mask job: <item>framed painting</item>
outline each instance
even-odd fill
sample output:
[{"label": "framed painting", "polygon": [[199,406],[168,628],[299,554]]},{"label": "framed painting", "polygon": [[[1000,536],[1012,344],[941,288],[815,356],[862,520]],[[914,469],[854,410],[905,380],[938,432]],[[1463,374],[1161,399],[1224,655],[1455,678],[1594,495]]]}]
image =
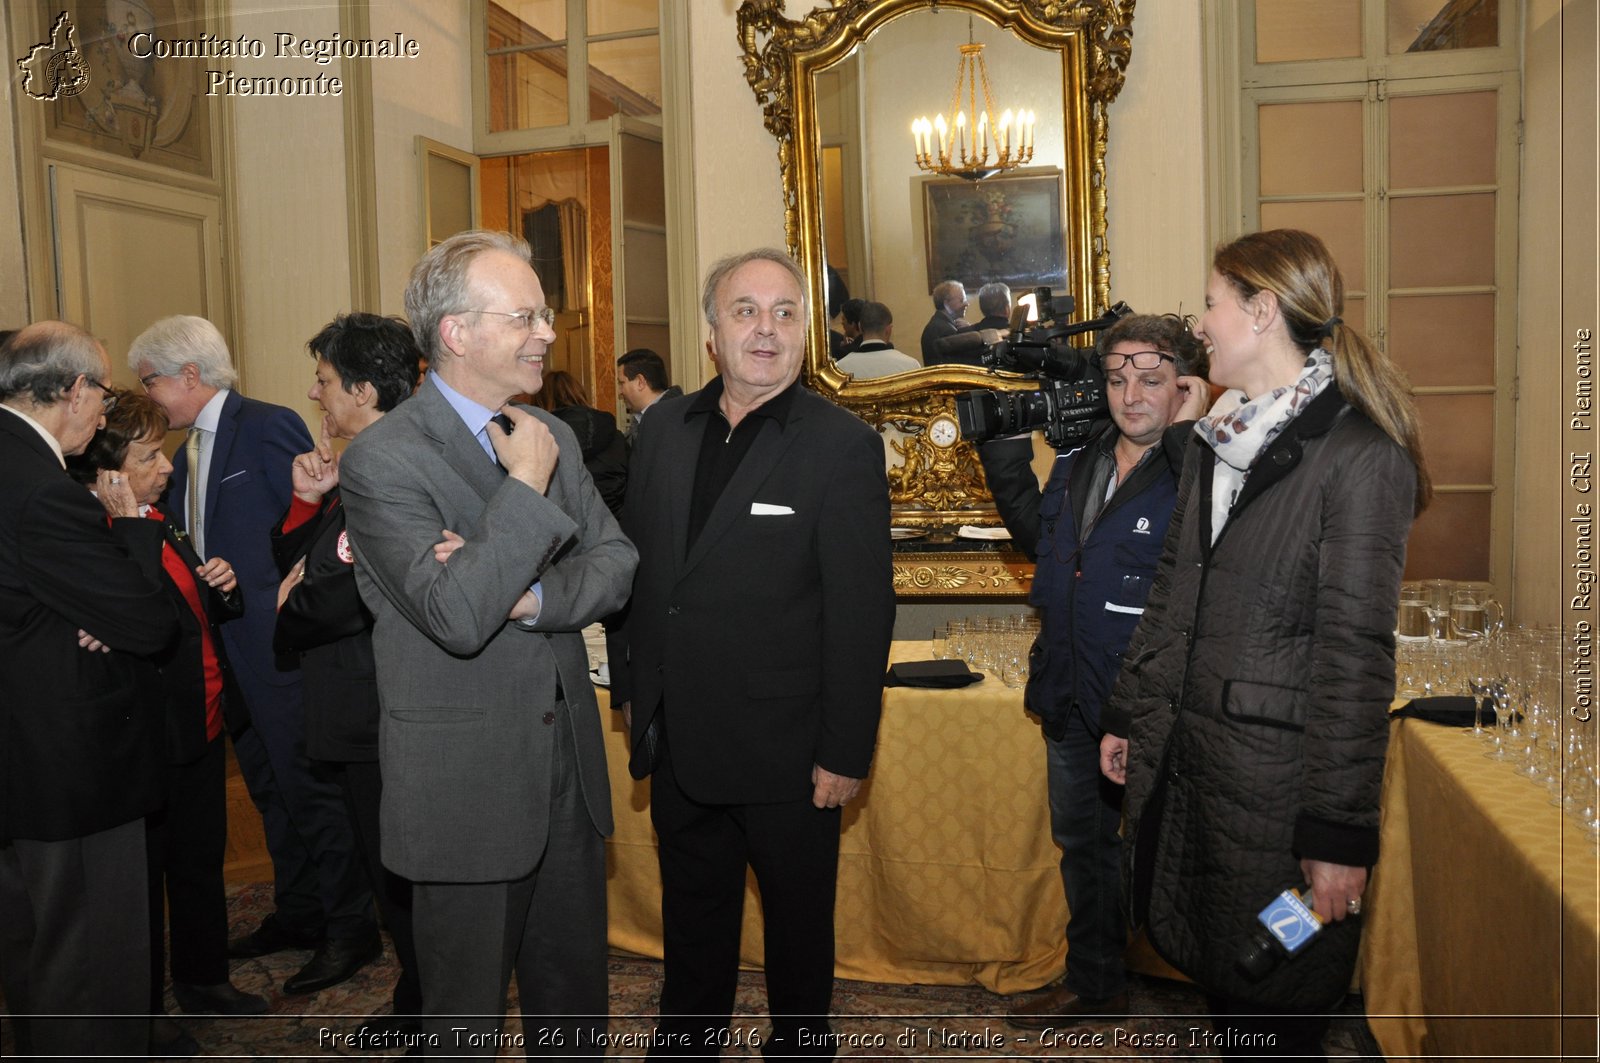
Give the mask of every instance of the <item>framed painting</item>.
[{"label": "framed painting", "polygon": [[1066,242],[1062,228],[1064,181],[1059,169],[1034,169],[973,181],[958,178],[926,180],[923,190],[928,289],[945,280],[960,280],[971,294],[985,283],[1002,282],[1018,293],[1043,285],[1058,290],[1068,287]]}]

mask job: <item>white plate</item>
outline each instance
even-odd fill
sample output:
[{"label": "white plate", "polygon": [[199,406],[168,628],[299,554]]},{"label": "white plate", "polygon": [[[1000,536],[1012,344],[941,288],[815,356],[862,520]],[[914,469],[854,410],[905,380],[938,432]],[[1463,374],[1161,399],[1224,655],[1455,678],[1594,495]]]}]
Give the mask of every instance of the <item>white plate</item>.
[{"label": "white plate", "polygon": [[984,527],[965,525],[958,529],[957,536],[961,539],[987,541],[1007,541],[1012,538],[1010,533],[1003,527]]},{"label": "white plate", "polygon": [[591,670],[589,674],[592,684],[596,686],[609,688],[610,683],[608,678],[602,678],[598,670]]}]

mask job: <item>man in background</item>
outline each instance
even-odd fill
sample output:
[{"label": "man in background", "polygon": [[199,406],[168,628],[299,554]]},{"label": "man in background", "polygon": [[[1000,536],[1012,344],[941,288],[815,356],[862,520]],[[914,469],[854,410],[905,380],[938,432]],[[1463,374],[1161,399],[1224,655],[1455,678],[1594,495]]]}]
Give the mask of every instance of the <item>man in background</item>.
[{"label": "man in background", "polygon": [[935,286],[932,296],[935,311],[924,328],[920,341],[924,365],[953,364],[982,366],[982,350],[998,341],[1002,334],[994,329],[977,329],[964,319],[968,303],[964,286],[960,281],[948,280]]},{"label": "man in background", "polygon": [[918,369],[922,366],[915,358],[894,348],[892,342],[893,319],[888,307],[880,302],[864,302],[859,311],[859,341],[854,350],[839,361],[839,368],[858,379],[869,379]]},{"label": "man in background", "polygon": [[639,423],[647,410],[663,399],[683,395],[681,388],[669,385],[667,369],[661,356],[649,348],[639,348],[629,351],[618,360],[619,374],[618,389],[626,408],[632,416],[625,432],[630,445],[637,432]]},{"label": "man in background", "polygon": [[[149,396],[165,410],[171,429],[188,431],[185,445],[176,455],[165,509],[183,528],[200,558],[226,557],[234,566],[244,598],[244,617],[222,627],[226,649],[249,709],[250,725],[233,736],[236,755],[253,800],[261,814],[274,872],[275,908],[254,931],[229,943],[231,958],[250,958],[292,949],[315,950],[307,964],[282,987],[290,995],[312,993],[342,982],[381,954],[382,945],[347,810],[335,781],[314,770],[307,753],[300,670],[295,666],[281,667],[272,647],[280,573],[272,555],[271,534],[292,499],[291,467],[296,456],[313,448],[301,417],[289,409],[246,398],[233,389],[237,378],[224,338],[209,320],[191,315],[159,320],[134,340],[127,359]],[[225,986],[179,1001],[186,1011],[239,1012],[246,1003],[226,991]]]},{"label": "man in background", "polygon": [[1011,308],[1011,292],[1007,285],[997,282],[992,282],[980,287],[978,294],[979,307],[983,317],[975,324],[977,329],[1005,330],[1009,328]]},{"label": "man in background", "polygon": [[1061,872],[1069,910],[1066,971],[1061,985],[1011,1009],[1008,1021],[1021,1028],[1040,1029],[1127,1016],[1125,952],[1128,932],[1121,892],[1121,789],[1099,773],[1100,713],[1121,665],[1121,658],[1143,611],[1176,500],[1186,432],[1170,426],[1200,416],[1207,404],[1205,351],[1183,320],[1173,315],[1132,315],[1103,332],[1097,345],[1112,419],[1079,446],[1058,455],[1043,493],[1031,466],[1031,435],[987,442],[979,452],[997,506],[1016,544],[1037,562],[1029,600],[1040,612],[1042,627],[1024,702],[1040,719],[1046,744],[1048,793],[1053,835],[1062,852]]},{"label": "man in background", "polygon": [[[105,509],[65,471],[64,456],[82,453],[103,421],[111,381],[106,353],[92,337],[70,324],[42,321],[16,332],[0,350],[0,574],[0,853],[0,970],[19,1055],[144,1057],[147,1048],[150,966],[145,815],[158,807],[164,795],[164,696],[149,656],[163,651],[177,635],[177,615],[160,582],[161,523],[134,517],[107,521]],[[99,490],[131,493],[131,486],[110,472],[101,474]],[[147,570],[132,558],[154,559]]]}]

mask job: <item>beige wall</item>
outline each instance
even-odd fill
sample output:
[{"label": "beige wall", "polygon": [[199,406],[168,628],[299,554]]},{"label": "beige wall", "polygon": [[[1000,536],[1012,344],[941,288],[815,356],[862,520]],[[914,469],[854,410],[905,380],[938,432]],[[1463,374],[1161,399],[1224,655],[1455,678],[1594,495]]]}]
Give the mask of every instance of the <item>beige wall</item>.
[{"label": "beige wall", "polygon": [[1575,378],[1573,336],[1579,327],[1596,328],[1596,105],[1595,0],[1529,0],[1525,8],[1523,107],[1524,114],[1519,295],[1516,529],[1513,554],[1514,608],[1519,621],[1547,623],[1578,618],[1564,608],[1574,583],[1572,530],[1566,519],[1578,501],[1596,502],[1594,491],[1582,496],[1568,486],[1568,453],[1600,452],[1599,429],[1576,433],[1567,427]]},{"label": "beige wall", "polygon": [[427,0],[372,0],[371,29],[375,38],[402,31],[419,41],[422,62],[374,62],[374,117],[379,233],[379,279],[383,313],[404,314],[403,295],[410,269],[426,248],[423,220],[420,168],[414,141],[418,135],[470,152],[472,117],[469,6],[464,3],[440,3]]},{"label": "beige wall", "polygon": [[[263,97],[232,99],[234,142],[233,209],[239,316],[235,331],[235,357],[241,371],[241,390],[251,397],[296,409],[313,428],[320,423],[321,413],[305,395],[314,370],[304,343],[337,312],[349,306],[349,264],[344,169],[343,109],[339,97]],[[231,33],[269,40],[279,31],[323,38],[339,30],[337,11],[331,6],[287,9],[278,0],[233,0]],[[270,58],[237,60],[232,66],[241,77],[306,75],[310,71],[340,76],[339,61],[320,68],[301,60]]]},{"label": "beige wall", "polygon": [[[18,88],[16,77],[6,77],[0,92],[0,103],[5,108],[0,115],[0,191],[0,258],[0,327],[14,328],[29,321],[29,309],[22,237],[20,190],[17,179],[16,138],[13,134],[13,115]],[[16,51],[11,47],[8,21],[0,18],[0,56],[13,56]]]}]

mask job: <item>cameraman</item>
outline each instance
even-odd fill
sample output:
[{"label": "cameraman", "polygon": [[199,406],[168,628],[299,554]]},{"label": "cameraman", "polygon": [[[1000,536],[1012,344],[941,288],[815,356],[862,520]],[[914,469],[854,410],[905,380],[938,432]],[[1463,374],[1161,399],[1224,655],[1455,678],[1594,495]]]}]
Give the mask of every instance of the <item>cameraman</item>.
[{"label": "cameraman", "polygon": [[1096,346],[1112,420],[1077,448],[1058,455],[1042,494],[1030,465],[1032,438],[1023,436],[989,442],[980,451],[993,498],[1018,547],[1037,560],[1030,600],[1042,613],[1042,632],[1032,650],[1025,706],[1041,718],[1046,742],[1050,812],[1070,914],[1066,974],[1060,986],[1010,1010],[1011,1024],[1032,1029],[1069,1025],[1091,1017],[1126,1016],[1125,923],[1121,895],[1119,826],[1122,792],[1099,771],[1100,713],[1144,604],[1177,497],[1185,426],[1169,433],[1172,424],[1197,418],[1209,405],[1204,348],[1176,315],[1130,315],[1103,331]]}]

